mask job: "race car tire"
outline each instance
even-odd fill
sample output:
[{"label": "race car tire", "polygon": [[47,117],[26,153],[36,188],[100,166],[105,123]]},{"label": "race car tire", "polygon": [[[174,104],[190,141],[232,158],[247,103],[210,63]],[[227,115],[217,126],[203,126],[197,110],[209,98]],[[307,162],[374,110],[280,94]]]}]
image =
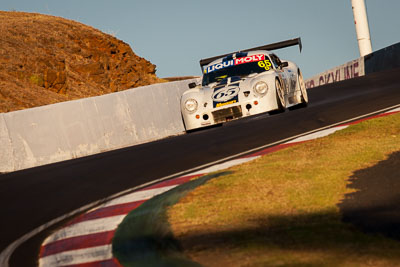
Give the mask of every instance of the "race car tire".
[{"label": "race car tire", "polygon": [[298,72],[297,80],[300,90],[300,102],[294,106],[289,107],[289,109],[290,111],[298,109],[307,107],[308,105],[308,96],[306,88],[304,84],[303,78],[301,73],[299,69]]},{"label": "race car tire", "polygon": [[301,94],[301,102],[300,106],[305,107],[307,106],[309,101],[308,97],[307,90],[304,83],[302,74],[299,69],[298,72],[298,83],[300,88]]},{"label": "race car tire", "polygon": [[284,98],[284,93],[283,88],[279,80],[277,79],[275,80],[276,98],[278,109],[276,110],[270,111],[269,114],[271,114],[271,115],[284,112],[286,108],[286,104]]}]

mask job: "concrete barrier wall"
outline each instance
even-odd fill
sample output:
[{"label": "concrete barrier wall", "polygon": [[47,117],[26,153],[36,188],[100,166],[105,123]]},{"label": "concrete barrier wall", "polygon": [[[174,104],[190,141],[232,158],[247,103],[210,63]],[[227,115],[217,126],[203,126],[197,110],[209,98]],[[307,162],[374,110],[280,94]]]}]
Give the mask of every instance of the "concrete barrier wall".
[{"label": "concrete barrier wall", "polygon": [[396,68],[400,68],[400,43],[397,43],[377,51],[365,56],[365,73],[367,74]]},{"label": "concrete barrier wall", "polygon": [[198,79],[187,80],[146,86],[106,95],[65,102],[18,111],[0,114],[0,172],[9,172],[94,154],[176,135],[184,132],[184,127],[180,113],[180,96],[188,88],[187,84]]},{"label": "concrete barrier wall", "polygon": [[14,168],[13,151],[10,138],[8,129],[4,118],[4,114],[0,112],[0,166],[1,164],[0,173],[2,169],[5,170],[13,170]]}]

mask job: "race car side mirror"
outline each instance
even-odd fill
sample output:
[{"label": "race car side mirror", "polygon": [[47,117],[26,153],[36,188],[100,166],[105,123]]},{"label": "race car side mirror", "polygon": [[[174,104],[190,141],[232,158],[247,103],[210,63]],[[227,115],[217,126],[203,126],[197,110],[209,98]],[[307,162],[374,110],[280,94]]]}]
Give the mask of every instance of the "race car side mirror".
[{"label": "race car side mirror", "polygon": [[289,63],[288,65],[288,62],[282,62],[280,66],[281,68],[288,67]]},{"label": "race car side mirror", "polygon": [[195,88],[197,86],[195,82],[191,82],[193,83],[189,83],[188,86],[190,89]]}]

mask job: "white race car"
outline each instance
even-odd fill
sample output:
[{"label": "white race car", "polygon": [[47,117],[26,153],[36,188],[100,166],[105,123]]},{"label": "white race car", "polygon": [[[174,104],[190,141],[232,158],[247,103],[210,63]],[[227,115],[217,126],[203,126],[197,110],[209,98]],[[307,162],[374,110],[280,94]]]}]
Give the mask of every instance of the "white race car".
[{"label": "white race car", "polygon": [[184,92],[181,99],[181,110],[184,123],[187,131],[222,123],[236,119],[266,112],[275,113],[283,112],[286,108],[307,106],[308,98],[300,69],[295,63],[288,61],[281,61],[275,54],[268,51],[298,44],[301,52],[301,42],[300,38],[281,42],[200,60],[203,73],[201,84],[189,83],[190,90]]}]

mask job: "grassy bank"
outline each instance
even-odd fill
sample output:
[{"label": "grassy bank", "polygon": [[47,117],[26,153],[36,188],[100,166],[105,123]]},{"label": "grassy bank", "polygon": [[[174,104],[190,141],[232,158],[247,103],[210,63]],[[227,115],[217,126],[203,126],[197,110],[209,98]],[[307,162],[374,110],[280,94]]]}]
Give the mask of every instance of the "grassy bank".
[{"label": "grassy bank", "polygon": [[206,266],[400,266],[400,242],[378,235],[364,234],[353,226],[342,222],[338,204],[344,199],[345,195],[354,191],[348,188],[349,180],[355,171],[368,168],[387,158],[390,154],[400,150],[400,113],[390,116],[369,120],[353,126],[327,137],[294,146],[278,152],[264,156],[252,162],[231,168],[233,174],[210,181],[190,193],[179,202],[168,210],[168,217],[175,236],[183,246],[185,254],[194,260]]}]

